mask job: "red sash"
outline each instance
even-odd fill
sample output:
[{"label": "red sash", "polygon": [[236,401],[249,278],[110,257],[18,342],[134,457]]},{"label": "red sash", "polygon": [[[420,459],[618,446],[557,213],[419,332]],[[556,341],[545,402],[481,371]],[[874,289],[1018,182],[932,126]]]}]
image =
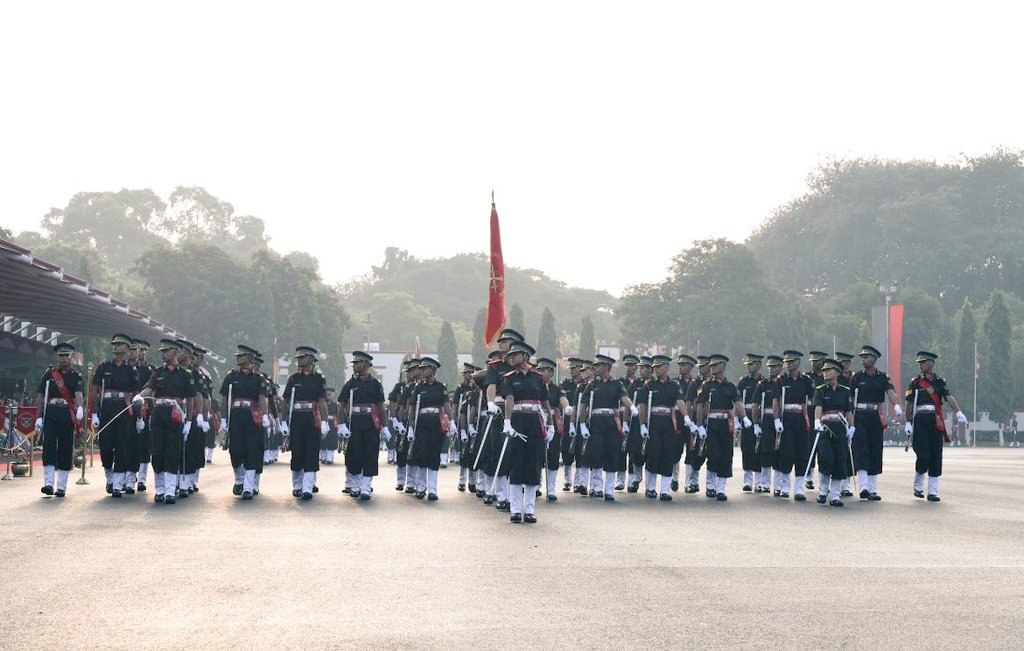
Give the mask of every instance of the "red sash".
[{"label": "red sash", "polygon": [[52,369],[51,374],[55,381],[55,385],[63,398],[68,403],[71,422],[76,430],[80,427],[76,415],[76,407],[73,395],[66,386],[62,375],[57,369]]},{"label": "red sash", "polygon": [[564,434],[564,420],[561,409],[557,409],[553,411],[553,417],[555,428],[556,434],[560,436]]},{"label": "red sash", "polygon": [[924,389],[935,407],[935,413],[936,429],[942,433],[944,441],[949,443],[951,440],[947,433],[942,412],[942,399],[934,390],[930,381],[923,377],[918,377],[918,386]]}]

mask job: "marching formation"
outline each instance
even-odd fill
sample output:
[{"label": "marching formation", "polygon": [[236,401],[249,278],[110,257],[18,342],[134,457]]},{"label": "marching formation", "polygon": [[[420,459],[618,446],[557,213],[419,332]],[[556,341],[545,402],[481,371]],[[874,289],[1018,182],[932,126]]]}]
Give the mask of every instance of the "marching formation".
[{"label": "marching formation", "polygon": [[619,490],[669,502],[682,483],[684,493],[699,493],[703,468],[705,497],[726,502],[737,446],[741,457],[743,491],[803,502],[817,481],[816,502],[841,508],[845,496],[878,502],[886,405],[900,418],[906,413],[906,445],[917,453],[913,495],[938,502],[945,428],[943,406],[949,404],[959,424],[967,421],[943,379],[933,373],[937,355],[923,350],[916,355],[920,370],[900,400],[888,376],[875,368],[881,352],[867,345],[858,353],[864,369],[853,372],[851,354],[809,352],[810,371],[801,371],[804,354],[790,349],[779,355],[745,355],[746,374],[736,384],[727,379],[727,356],[623,356],[624,377],[612,377],[617,360],[599,354],[592,360],[568,358],[570,376],[556,385],[556,361],[538,357],[517,331],[505,329],[484,369],[464,363],[462,383],[452,392],[435,376],[441,364],[430,357],[405,361],[402,377],[388,395],[372,373],[373,356],[361,351],[352,352],[353,374],[336,396],[316,367],[318,351],[309,345],[296,348],[296,366],[282,390],[261,368],[261,353],[240,343],[235,364],[216,391],[203,363],[205,350],[184,340],[160,340],[161,366],[148,364],[149,343],[118,334],[111,339],[112,357],[98,365],[89,386],[69,362],[74,346],[57,344],[58,367],[47,370],[38,386],[39,428],[43,435],[44,495],[65,497],[80,423],[90,413],[111,498],[146,491],[149,465],[154,475],[154,502],[171,505],[199,490],[200,471],[212,457],[218,433],[234,470],[233,494],[246,501],[258,496],[264,465],[276,462],[278,449],[289,450],[293,498],[312,501],[320,464],[333,464],[335,449],[343,453],[346,473],[344,492],[360,502],[372,499],[382,443],[396,471],[395,490],[428,501],[438,501],[438,472],[450,462],[458,465],[458,492],[468,491],[515,522],[536,523],[537,498],[557,502],[560,469],[563,492],[614,502]]}]

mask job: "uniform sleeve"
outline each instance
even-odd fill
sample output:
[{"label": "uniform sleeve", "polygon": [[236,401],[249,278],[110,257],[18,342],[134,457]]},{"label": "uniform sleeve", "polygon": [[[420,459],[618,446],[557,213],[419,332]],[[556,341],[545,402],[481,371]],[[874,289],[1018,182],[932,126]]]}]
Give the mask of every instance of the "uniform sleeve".
[{"label": "uniform sleeve", "polygon": [[825,398],[823,390],[819,389],[815,391],[813,399],[813,405],[816,407],[825,407]]},{"label": "uniform sleeve", "polygon": [[708,391],[705,383],[702,383],[696,392],[695,402],[699,404],[707,404],[709,397],[709,391]]},{"label": "uniform sleeve", "polygon": [[105,362],[101,362],[96,369],[93,377],[92,382],[93,386],[101,386],[103,381],[104,372],[105,366]]},{"label": "uniform sleeve", "polygon": [[512,384],[510,378],[503,378],[500,385],[500,389],[498,393],[503,397],[507,397],[513,393]]},{"label": "uniform sleeve", "polygon": [[886,384],[885,391],[887,392],[890,390],[896,391],[894,386],[891,378],[887,374],[886,376]]},{"label": "uniform sleeve", "polygon": [[149,378],[144,386],[145,389],[150,389],[152,390],[156,388],[156,384],[157,372],[155,369],[151,374]]},{"label": "uniform sleeve", "polygon": [[488,365],[487,371],[485,377],[485,386],[492,385],[503,386],[503,378],[500,377],[497,371],[497,365]]},{"label": "uniform sleeve", "polygon": [[374,379],[373,386],[373,390],[371,398],[368,402],[377,403],[385,402],[385,398],[382,384],[378,381]]},{"label": "uniform sleeve", "polygon": [[228,386],[230,374],[225,376],[222,382],[219,394],[226,397],[228,393]]},{"label": "uniform sleeve", "polygon": [[194,378],[190,375],[188,375],[185,380],[185,384],[184,395],[185,398],[194,398],[197,394]]},{"label": "uniform sleeve", "polygon": [[320,379],[317,400],[326,400],[326,380],[321,374]]},{"label": "uniform sleeve", "polygon": [[944,379],[934,383],[938,386],[935,386],[936,391],[942,399],[946,399],[950,396],[950,392],[947,384]]}]

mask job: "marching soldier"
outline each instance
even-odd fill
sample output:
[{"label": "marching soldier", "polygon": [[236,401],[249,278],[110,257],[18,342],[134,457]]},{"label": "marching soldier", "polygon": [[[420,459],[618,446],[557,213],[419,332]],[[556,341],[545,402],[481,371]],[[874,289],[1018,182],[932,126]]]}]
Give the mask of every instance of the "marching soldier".
[{"label": "marching soldier", "polygon": [[546,391],[547,410],[551,413],[552,417],[548,424],[552,426],[553,438],[547,442],[544,456],[546,499],[550,501],[557,501],[555,490],[558,473],[560,452],[562,448],[561,439],[565,436],[564,423],[562,415],[569,406],[569,402],[560,387],[552,381],[556,366],[554,361],[547,358],[539,358],[537,362],[537,372],[543,381]]},{"label": "marching soldier", "polygon": [[[577,435],[578,403],[577,396],[579,387],[582,381],[582,360],[574,357],[567,358],[570,375],[561,382],[560,387],[569,404],[563,412],[563,429],[567,434],[560,440],[563,472],[563,492],[567,492],[574,486],[573,479],[574,451]],[[576,474],[578,479],[579,470],[577,466]]]},{"label": "marching soldier", "polygon": [[[141,408],[135,410],[136,421],[135,425],[136,435],[136,455],[138,474],[129,478],[129,484],[135,484],[138,492],[145,492],[147,488],[146,484],[151,457],[152,438],[149,416],[152,412],[152,405],[144,403]],[[136,362],[137,385],[134,389],[135,394],[140,393],[157,368],[148,362],[148,351],[151,345],[145,340],[137,340],[138,348]]]},{"label": "marching soldier", "polygon": [[[213,378],[203,366],[205,356],[209,351],[192,343],[193,355],[193,371],[196,383],[198,401],[201,397],[198,415],[201,419],[200,427],[203,433],[201,438],[203,447],[201,458],[197,456],[197,463],[198,469],[204,468],[207,463],[212,463],[212,457],[216,444],[216,431],[213,425],[214,419],[213,392]],[[198,481],[199,471],[197,470],[191,486],[192,492],[199,492]]]},{"label": "marching soldier", "polygon": [[408,360],[406,380],[397,398],[396,405],[399,421],[396,425],[401,434],[396,450],[397,478],[396,490],[411,494],[415,493],[416,474],[415,469],[410,453],[411,441],[408,430],[412,423],[410,399],[416,386],[420,380],[421,370],[419,357]]},{"label": "marching soldier", "polygon": [[369,373],[372,367],[373,357],[363,351],[354,351],[352,355],[353,375],[343,387],[339,399],[339,416],[343,418],[338,427],[340,435],[348,440],[346,447],[346,474],[353,479],[350,495],[362,501],[371,500],[372,480],[378,473],[378,465],[381,437],[387,440],[391,438],[390,430],[383,424],[385,399],[382,384]]},{"label": "marching soldier", "polygon": [[[41,415],[36,419],[36,429],[42,432],[43,442],[42,462],[44,473],[44,482],[40,492],[48,496],[65,497],[68,478],[73,465],[75,437],[84,416],[83,395],[84,380],[78,372],[72,368],[70,358],[75,349],[71,344],[63,343],[53,347],[58,357],[57,369],[49,368],[44,374],[37,389],[36,404]],[[56,471],[56,490],[53,488]]]},{"label": "marching soldier", "polygon": [[772,476],[772,469],[776,462],[777,444],[780,440],[774,424],[775,418],[774,403],[780,396],[777,381],[782,370],[783,358],[777,355],[767,355],[765,363],[769,372],[769,376],[760,380],[755,387],[753,398],[753,412],[756,460],[761,469],[754,489],[755,493],[769,493],[774,489],[775,497],[780,495],[779,482],[780,474],[776,473],[774,482]]},{"label": "marching soldier", "polygon": [[154,407],[151,412],[150,425],[152,436],[152,462],[156,481],[155,502],[167,504],[175,503],[179,467],[184,439],[192,428],[186,412],[187,404],[196,394],[191,375],[177,364],[179,345],[174,339],[161,339],[159,348],[165,364],[153,373],[143,389],[133,400],[135,407],[140,409],[145,398],[153,398]]},{"label": "marching soldier", "polygon": [[287,380],[283,396],[287,406],[281,426],[282,433],[289,437],[291,453],[290,468],[292,476],[292,495],[306,501],[312,500],[316,479],[316,473],[319,469],[319,450],[322,437],[326,436],[329,430],[327,419],[326,382],[323,376],[314,369],[318,353],[317,349],[307,346],[298,346],[294,357],[299,370],[291,374]]},{"label": "marching soldier", "polygon": [[[740,395],[744,408],[744,416],[753,423],[753,398],[757,385],[763,378],[761,374],[762,355],[748,353],[744,359],[747,373],[735,386]],[[742,492],[752,492],[755,481],[755,473],[760,473],[761,469],[755,450],[757,437],[753,426],[741,428],[740,443],[742,467],[744,472]]]},{"label": "marching soldier", "polygon": [[586,455],[590,433],[586,423],[585,413],[587,405],[585,401],[595,376],[594,362],[587,360],[580,360],[581,366],[581,380],[576,392],[577,401],[576,418],[576,429],[575,444],[572,452],[576,462],[576,473],[574,474],[575,492],[584,497],[588,496],[591,483],[591,459]]},{"label": "marching soldier", "polygon": [[219,392],[225,402],[226,417],[220,426],[229,436],[229,452],[235,480],[232,491],[234,495],[239,495],[245,500],[253,499],[256,489],[256,475],[262,468],[264,440],[263,428],[269,427],[267,386],[263,377],[255,370],[254,361],[259,353],[251,347],[239,343],[235,357],[238,369],[230,371],[224,378]]},{"label": "marching soldier", "polygon": [[106,482],[106,490],[112,497],[120,498],[122,493],[135,494],[134,486],[127,483],[127,476],[137,461],[135,421],[126,409],[130,405],[138,384],[137,370],[128,362],[127,355],[132,339],[125,334],[115,334],[111,340],[113,354],[111,360],[105,360],[98,365],[93,376],[94,394],[92,424],[94,429],[100,432],[98,441]]},{"label": "marching soldier", "polygon": [[[816,388],[824,384],[825,380],[822,371],[824,363],[828,356],[826,352],[820,351],[809,351],[808,358],[812,366],[811,370],[807,374],[811,380],[812,387]],[[804,487],[808,490],[814,490],[814,484],[812,479],[816,460],[812,457],[810,460],[809,470],[807,472]],[[807,410],[809,414],[813,411],[813,393],[808,397]]]},{"label": "marching soldier", "polygon": [[620,405],[625,407],[634,418],[640,413],[630,399],[621,383],[611,377],[611,369],[615,362],[613,358],[600,354],[595,357],[594,365],[596,377],[590,384],[583,397],[584,407],[587,422],[581,426],[582,434],[588,440],[587,463],[591,470],[591,496],[603,497],[606,502],[614,501],[614,488],[615,474],[625,462],[621,457],[621,444],[625,435],[619,409]]},{"label": "marching soldier", "polygon": [[[681,432],[681,436],[677,440],[679,447],[679,453],[673,467],[670,486],[673,491],[678,491],[679,481],[680,464],[683,459],[683,453],[689,449],[689,443],[692,434],[697,433],[696,424],[692,422],[693,406],[697,389],[699,389],[700,381],[693,378],[692,373],[698,362],[696,358],[687,354],[680,354],[677,363],[678,377],[674,380],[680,388],[680,395],[687,407],[686,415],[690,417],[692,425],[689,432]],[[690,493],[689,479],[691,474],[688,465],[686,471],[686,491]],[[677,421],[683,417],[683,413],[676,412]]]},{"label": "marching soldier", "polygon": [[780,497],[789,498],[790,474],[795,470],[794,501],[807,501],[804,492],[805,484],[801,479],[800,470],[806,468],[810,454],[808,403],[813,398],[814,387],[810,376],[800,371],[801,353],[794,350],[783,351],[783,361],[787,370],[775,381],[780,396],[774,400],[773,407],[775,417],[774,426],[776,431],[781,437],[777,450],[775,470],[779,479]]},{"label": "marching soldier", "polygon": [[458,423],[460,440],[458,446],[459,480],[457,489],[461,492],[466,490],[467,480],[470,492],[476,493],[476,471],[469,469],[474,459],[471,455],[472,440],[476,438],[477,432],[475,420],[482,394],[473,378],[473,374],[482,370],[470,363],[463,363],[463,381],[456,391],[456,397],[453,402],[458,408]]},{"label": "marching soldier", "polygon": [[451,420],[451,407],[446,386],[436,378],[436,371],[441,367],[440,363],[429,357],[424,357],[419,360],[424,379],[415,388],[411,399],[413,424],[409,431],[409,437],[412,445],[411,454],[413,462],[418,469],[416,491],[416,498],[421,499],[426,498],[431,501],[437,501],[437,480],[445,432],[450,432],[453,424]]},{"label": "marching soldier", "polygon": [[523,336],[515,330],[507,328],[501,332],[497,341],[500,357],[493,362],[488,362],[488,371],[485,381],[487,405],[488,412],[491,416],[491,429],[486,434],[490,448],[490,455],[485,473],[485,487],[488,491],[493,490],[493,494],[487,493],[484,499],[485,506],[493,503],[498,511],[509,511],[508,488],[509,481],[505,467],[498,467],[500,452],[503,441],[501,423],[510,414],[502,414],[497,401],[504,376],[513,370],[507,361],[506,356],[513,343],[525,341]]},{"label": "marching soldier", "polygon": [[530,368],[529,357],[535,353],[534,349],[524,342],[518,341],[511,344],[506,356],[507,363],[514,368],[503,376],[500,394],[504,399],[503,451],[510,484],[508,495],[510,502],[510,521],[514,523],[525,522],[534,524],[537,520],[535,515],[536,493],[540,483],[540,461],[543,457],[544,445],[551,442],[554,436],[554,426],[548,401],[550,395],[541,376]]},{"label": "marching soldier", "polygon": [[906,426],[908,441],[912,443],[916,458],[914,485],[914,497],[924,498],[924,476],[928,475],[928,487],[927,500],[933,502],[941,501],[938,494],[939,481],[942,471],[943,442],[950,442],[942,413],[943,399],[955,412],[957,424],[966,424],[967,420],[954,396],[950,393],[945,380],[935,374],[934,368],[938,355],[927,351],[918,351],[917,360],[921,373],[911,381],[905,395],[907,414],[911,417]]},{"label": "marching soldier", "polygon": [[179,364],[190,372],[196,392],[187,411],[192,416],[189,436],[184,443],[183,458],[183,467],[178,498],[187,498],[192,492],[198,492],[198,476],[205,463],[205,455],[206,435],[211,428],[206,416],[209,412],[209,397],[212,393],[212,380],[200,367],[201,357],[206,351],[185,340],[179,340],[181,347],[179,354]]},{"label": "marching soldier", "polygon": [[336,389],[332,387],[326,387],[326,395],[328,430],[328,434],[322,438],[319,445],[320,449],[319,460],[321,464],[328,465],[332,465],[335,452],[341,447],[341,441],[338,431],[341,422],[339,419],[339,406],[336,399]]},{"label": "marching soldier", "polygon": [[850,425],[852,421],[852,398],[849,387],[839,384],[838,379],[842,366],[837,360],[826,359],[822,365],[822,375],[825,382],[816,388],[814,400],[815,412],[814,417],[816,436],[818,441],[819,485],[818,504],[824,504],[827,499],[832,507],[842,507],[841,494],[841,478],[845,476],[849,453],[849,443],[854,435],[854,426]]},{"label": "marching soldier", "polygon": [[645,495],[649,498],[659,497],[658,475],[660,478],[660,501],[671,501],[670,486],[672,472],[682,453],[681,433],[677,413],[681,414],[686,427],[694,427],[689,415],[682,386],[669,378],[670,356],[656,355],[650,358],[654,377],[647,380],[638,395],[640,415],[638,419],[642,444],[646,449]]},{"label": "marching soldier", "polygon": [[[707,458],[705,442],[699,441],[696,433],[691,433],[684,460],[685,484],[684,493],[699,493],[699,476],[700,470]],[[709,357],[698,355],[696,367],[698,378],[690,383],[686,397],[686,401],[691,409],[696,412],[695,406],[699,389],[711,376]],[[679,489],[678,475],[674,474],[671,486],[673,491]],[[699,427],[704,425],[704,421],[699,417],[695,422]]]},{"label": "marching soldier", "polygon": [[[644,459],[642,438],[640,432],[640,418],[626,416],[624,408],[620,408],[623,419],[626,424],[625,455],[622,465],[626,469],[617,474],[615,490],[619,491],[625,488],[631,493],[637,492],[643,476]],[[641,359],[636,355],[628,354],[623,356],[622,361],[627,374],[620,380],[633,403],[637,405],[637,398],[644,385],[651,377],[651,368],[649,364],[641,365]],[[627,471],[629,475],[629,483],[628,487],[624,485]]]},{"label": "marching soldier", "polygon": [[709,364],[713,376],[704,382],[698,392],[697,401],[699,421],[707,421],[706,428],[699,428],[699,437],[707,439],[707,449],[706,496],[721,501],[726,501],[726,482],[732,475],[734,440],[735,432],[743,427],[752,428],[752,423],[745,413],[742,399],[735,385],[726,379],[725,374],[728,358],[722,354],[710,355]]},{"label": "marching soldier", "polygon": [[877,478],[882,472],[884,427],[882,409],[888,399],[897,417],[902,416],[903,412],[894,387],[889,377],[875,367],[881,354],[877,349],[866,344],[859,353],[864,369],[851,376],[850,387],[856,400],[853,423],[855,430],[852,446],[854,465],[860,489],[859,498],[879,502]]}]

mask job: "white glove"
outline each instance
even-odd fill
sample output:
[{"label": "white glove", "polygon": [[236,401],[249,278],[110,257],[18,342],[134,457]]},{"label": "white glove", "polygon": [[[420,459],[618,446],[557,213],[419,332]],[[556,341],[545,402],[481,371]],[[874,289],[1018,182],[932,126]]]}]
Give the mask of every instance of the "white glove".
[{"label": "white glove", "polygon": [[290,427],[286,421],[282,421],[280,424],[280,429],[281,433],[285,436],[290,436]]},{"label": "white glove", "polygon": [[564,415],[569,416],[571,417],[573,413],[573,407],[571,406],[566,406],[564,410]]},{"label": "white glove", "polygon": [[340,423],[337,429],[338,434],[345,438],[351,437],[351,432],[346,423]]},{"label": "white glove", "polygon": [[84,410],[83,408],[80,404],[77,408],[76,413],[76,420],[81,421],[84,417]]},{"label": "white glove", "polygon": [[698,436],[702,439],[706,439],[707,435],[707,431],[706,431],[705,427],[701,426],[699,427],[698,428]]},{"label": "white glove", "polygon": [[781,434],[784,430],[783,422],[778,418],[777,417],[774,421],[774,425],[776,430],[776,432]]},{"label": "white glove", "polygon": [[741,429],[741,422],[739,418],[734,416],[734,429],[737,430]]},{"label": "white glove", "polygon": [[467,443],[469,439],[469,435],[466,430],[462,430],[460,433],[460,438],[463,443]]},{"label": "white glove", "polygon": [[692,430],[696,427],[694,422],[688,414],[684,417],[684,424],[687,428]]},{"label": "white glove", "polygon": [[198,426],[202,427],[203,425],[206,421],[202,413],[197,413],[195,419],[195,421]]},{"label": "white glove", "polygon": [[814,424],[814,429],[816,432],[820,432],[824,430],[824,428],[820,419],[815,419]]},{"label": "white glove", "polygon": [[397,430],[400,430],[400,421],[395,417],[391,417],[390,421],[393,428]]},{"label": "white glove", "polygon": [[635,406],[637,405],[631,405],[630,408],[630,412],[633,417],[635,417],[639,415],[639,409]]},{"label": "white glove", "polygon": [[757,437],[761,437],[763,435],[763,431],[761,425],[756,423],[753,427],[755,436]]},{"label": "white glove", "polygon": [[569,430],[570,436],[573,436],[577,435],[577,431],[575,423],[570,423]]},{"label": "white glove", "polygon": [[962,411],[957,411],[955,415],[956,419],[959,424],[966,424],[968,421],[965,415]]},{"label": "white glove", "polygon": [[912,435],[914,430],[914,427],[912,422],[908,421],[905,425],[905,431],[907,435]]},{"label": "white glove", "polygon": [[135,407],[142,405],[144,401],[143,397],[139,394],[138,394],[133,397],[133,398],[132,402]]},{"label": "white glove", "polygon": [[848,441],[852,441],[853,438],[855,433],[855,426],[851,426],[847,428],[847,435]]},{"label": "white glove", "polygon": [[329,432],[329,426],[327,420],[321,420],[320,427],[320,432],[322,437],[325,437]]},{"label": "white glove", "polygon": [[641,424],[640,427],[640,433],[643,438],[648,438],[649,436],[649,429],[646,424]]},{"label": "white glove", "polygon": [[91,422],[94,429],[99,428],[100,424],[100,420],[98,414],[93,413],[92,417]]},{"label": "white glove", "polygon": [[896,416],[899,417],[903,415],[903,410],[901,406],[897,403],[898,404],[893,405],[893,410]]},{"label": "white glove", "polygon": [[581,423],[579,427],[579,433],[584,439],[588,439],[590,436],[589,428],[585,423]]},{"label": "white glove", "polygon": [[742,421],[744,429],[745,428],[751,428],[753,424],[749,417],[745,416],[744,416]]},{"label": "white glove", "polygon": [[409,442],[413,442],[415,438],[415,429],[410,427],[411,428],[407,428],[406,433],[407,438]]},{"label": "white glove", "polygon": [[487,406],[487,412],[491,414],[497,414],[499,410],[497,404],[493,401],[488,401]]},{"label": "white glove", "polygon": [[208,421],[204,420],[200,425],[200,427],[204,433],[206,433],[210,431],[210,425]]},{"label": "white glove", "polygon": [[191,429],[191,422],[185,422],[183,428],[183,439],[187,439],[188,436]]},{"label": "white glove", "polygon": [[449,428],[449,433],[454,436],[458,434],[458,428],[455,422],[454,421],[450,421]]},{"label": "white glove", "polygon": [[264,414],[262,417],[262,426],[265,428],[270,427],[270,420],[268,415]]},{"label": "white glove", "polygon": [[397,426],[398,431],[403,434],[405,434],[408,430],[408,429],[403,423],[399,422]]},{"label": "white glove", "polygon": [[511,419],[504,419],[503,432],[504,436],[511,436],[514,432],[511,423]]},{"label": "white glove", "polygon": [[220,430],[223,431],[227,431],[228,429],[228,425],[226,420],[227,419],[222,417],[220,420]]},{"label": "white glove", "polygon": [[381,438],[386,442],[390,441],[392,436],[388,427],[385,426],[381,428],[380,433]]},{"label": "white glove", "polygon": [[41,431],[43,428],[43,421],[42,417],[37,417],[36,421],[35,422],[35,426],[36,430]]},{"label": "white glove", "polygon": [[478,432],[474,425],[471,423],[468,427],[468,432],[470,436],[476,436]]},{"label": "white glove", "polygon": [[137,433],[141,433],[144,430],[145,426],[145,422],[142,418],[138,418],[136,422],[136,427]]},{"label": "white glove", "polygon": [[555,430],[554,425],[548,425],[546,430],[546,434],[545,438],[546,442],[550,442],[554,439]]}]

